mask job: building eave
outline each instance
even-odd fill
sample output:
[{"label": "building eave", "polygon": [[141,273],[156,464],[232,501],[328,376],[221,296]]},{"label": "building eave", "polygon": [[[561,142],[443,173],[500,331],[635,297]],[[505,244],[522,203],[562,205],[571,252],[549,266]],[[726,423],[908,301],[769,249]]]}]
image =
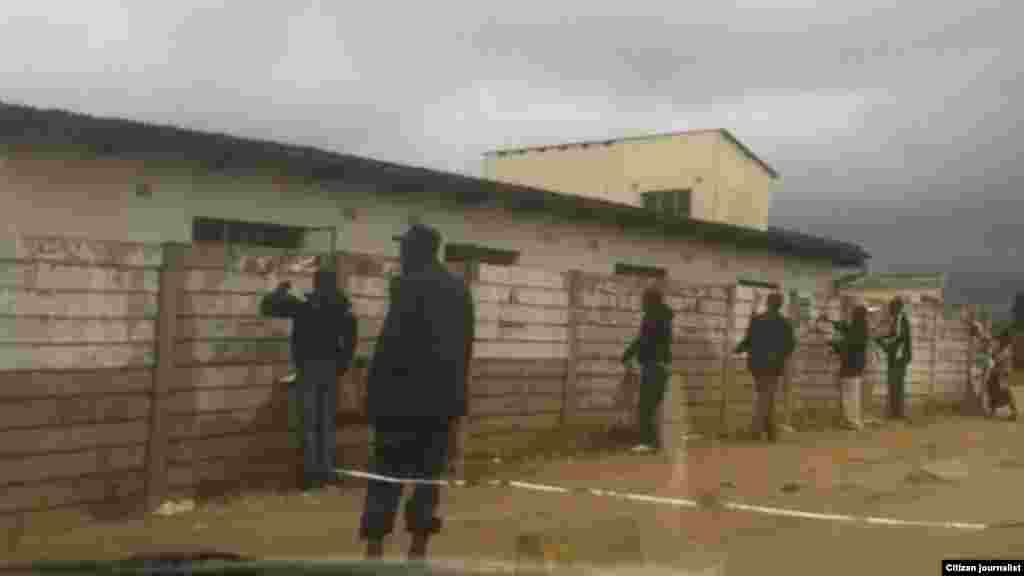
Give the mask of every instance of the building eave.
[{"label": "building eave", "polygon": [[254,170],[273,165],[293,175],[315,181],[361,183],[382,194],[409,194],[438,191],[459,205],[494,205],[511,212],[529,212],[559,215],[566,218],[658,232],[665,235],[764,250],[805,258],[828,260],[837,266],[861,266],[871,257],[860,246],[774,227],[762,230],[690,219],[670,219],[639,207],[519,185],[507,184],[454,173],[332,152],[306,146],[299,146],[114,118],[101,118],[59,110],[44,110],[23,106],[0,103],[0,144],[23,144],[86,147],[108,156],[155,158],[198,161],[214,170]]}]

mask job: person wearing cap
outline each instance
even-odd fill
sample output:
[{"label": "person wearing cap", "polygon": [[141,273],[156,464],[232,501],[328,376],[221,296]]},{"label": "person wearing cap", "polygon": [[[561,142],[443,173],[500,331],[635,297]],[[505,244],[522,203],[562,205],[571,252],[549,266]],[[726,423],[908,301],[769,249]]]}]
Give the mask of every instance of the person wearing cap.
[{"label": "person wearing cap", "polygon": [[[437,258],[442,239],[434,228],[417,223],[399,238],[401,271],[390,287],[391,302],[371,362],[367,384],[366,411],[374,431],[373,472],[379,475],[406,479],[437,480],[447,470],[449,463],[449,435],[455,420],[468,414],[468,402],[466,384],[471,361],[475,321],[473,300],[465,282],[448,271]],[[368,559],[380,558],[383,552],[383,541],[393,530],[402,494],[402,484],[369,480],[359,537],[367,542],[366,555]],[[437,483],[417,484],[404,509],[405,528],[413,535],[408,559],[419,560],[425,557],[429,539],[440,531],[442,522],[436,515],[440,495]]]},{"label": "person wearing cap", "polygon": [[890,301],[889,310],[889,325],[888,334],[878,339],[879,344],[885,352],[887,359],[888,415],[891,419],[905,419],[905,384],[907,369],[912,361],[912,342],[911,325],[905,310],[904,303],[900,297],[896,297]]},{"label": "person wearing cap", "polygon": [[778,293],[771,293],[766,300],[766,311],[762,314],[755,315],[751,320],[744,338],[735,349],[735,353],[748,353],[748,367],[754,378],[757,395],[751,433],[756,438],[766,437],[772,443],[778,438],[774,421],[775,409],[774,398],[788,360],[794,351],[796,344],[794,327],[790,321],[782,315],[783,297]]},{"label": "person wearing cap", "polygon": [[260,311],[265,316],[292,319],[290,346],[293,363],[297,370],[297,386],[301,401],[302,418],[303,490],[313,490],[321,488],[335,479],[337,388],[337,378],[349,368],[355,353],[358,326],[350,301],[345,293],[337,288],[337,277],[334,270],[322,266],[314,272],[313,290],[301,298],[291,293],[291,283],[287,281],[279,283],[274,290],[261,300]]}]

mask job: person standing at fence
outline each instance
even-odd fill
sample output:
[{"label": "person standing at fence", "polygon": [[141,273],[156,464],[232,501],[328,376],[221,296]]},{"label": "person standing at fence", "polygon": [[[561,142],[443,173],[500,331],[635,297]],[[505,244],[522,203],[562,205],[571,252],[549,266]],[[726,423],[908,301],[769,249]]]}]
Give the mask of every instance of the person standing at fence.
[{"label": "person standing at fence", "polygon": [[643,294],[643,317],[640,332],[627,348],[621,361],[628,366],[633,358],[637,359],[641,367],[641,375],[637,423],[639,442],[633,451],[642,452],[661,449],[662,443],[656,418],[658,409],[664,398],[670,373],[673,311],[664,302],[663,294],[658,288],[650,287]]},{"label": "person standing at fence", "polygon": [[778,293],[771,293],[766,300],[766,311],[762,314],[755,315],[751,320],[744,338],[735,349],[735,353],[749,353],[748,366],[754,378],[757,396],[751,433],[756,439],[765,436],[773,443],[778,438],[774,420],[775,412],[774,398],[787,363],[796,347],[795,331],[792,322],[782,315],[783,297]]},{"label": "person standing at fence", "polygon": [[348,370],[355,353],[358,326],[348,296],[337,288],[337,275],[333,269],[321,268],[314,271],[314,289],[301,298],[291,293],[291,282],[280,282],[275,289],[264,297],[260,304],[261,315],[292,320],[291,346],[292,360],[297,370],[297,383],[301,407],[303,468],[302,490],[313,490],[321,488],[335,479],[336,424],[337,400],[337,377]]},{"label": "person standing at fence", "polygon": [[869,339],[868,322],[868,310],[864,305],[858,305],[853,309],[851,321],[831,322],[838,336],[831,342],[832,351],[840,357],[839,379],[843,421],[844,427],[855,430],[863,430],[862,397],[861,388],[867,361]]},{"label": "person standing at fence", "polygon": [[[400,243],[401,272],[391,287],[391,301],[371,364],[367,388],[367,413],[374,430],[373,470],[377,475],[414,480],[438,480],[449,466],[449,435],[455,421],[468,413],[467,380],[472,356],[475,319],[473,300],[465,282],[448,272],[437,259],[442,237],[432,228],[418,223],[396,240]],[[359,537],[367,542],[366,555],[371,560],[383,554],[383,541],[393,530],[402,494],[402,484],[371,480],[368,486]],[[416,484],[412,497],[405,505],[405,526],[413,537],[408,559],[417,560],[425,558],[429,538],[440,531],[443,522],[436,515],[440,493],[437,484]]]},{"label": "person standing at fence", "polygon": [[912,361],[912,342],[911,325],[905,309],[904,302],[899,296],[890,301],[889,312],[889,329],[887,335],[879,339],[879,343],[885,352],[887,359],[888,410],[890,419],[905,419],[905,400],[906,376],[908,367]]},{"label": "person standing at fence", "polygon": [[1008,329],[995,338],[976,325],[974,329],[975,333],[982,341],[982,355],[986,364],[983,378],[988,404],[987,414],[989,418],[994,418],[998,410],[1003,407],[1009,407],[1013,421],[1018,419],[1018,411],[1013,393],[1009,386],[1009,375],[1012,370],[1012,334]]}]

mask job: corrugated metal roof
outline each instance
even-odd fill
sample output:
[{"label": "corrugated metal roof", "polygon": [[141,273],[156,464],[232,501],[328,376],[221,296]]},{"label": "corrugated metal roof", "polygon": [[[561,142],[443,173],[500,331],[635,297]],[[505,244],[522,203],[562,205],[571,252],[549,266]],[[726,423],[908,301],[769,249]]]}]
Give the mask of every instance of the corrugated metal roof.
[{"label": "corrugated metal roof", "polygon": [[742,151],[746,155],[760,165],[773,179],[778,179],[780,175],[773,167],[757,155],[737,138],[728,129],[709,129],[678,131],[602,140],[579,141],[548,145],[502,149],[486,152],[484,156],[518,154],[534,151],[562,150],[577,147],[586,147],[603,145],[608,146],[623,142],[651,140],[715,132],[722,134]]},{"label": "corrugated metal roof", "polygon": [[773,227],[761,230],[690,219],[671,219],[638,207],[518,185],[506,184],[463,175],[297,146],[120,119],[100,118],[59,110],[42,110],[25,106],[0,103],[0,143],[85,146],[111,156],[198,161],[215,169],[241,168],[248,169],[273,165],[297,176],[322,181],[342,179],[346,182],[365,184],[382,194],[416,193],[431,190],[443,193],[460,205],[494,205],[510,211],[537,212],[560,215],[566,219],[598,222],[621,227],[638,227],[671,236],[684,236],[700,240],[768,250],[801,257],[828,259],[840,266],[861,266],[870,256],[860,246]]}]

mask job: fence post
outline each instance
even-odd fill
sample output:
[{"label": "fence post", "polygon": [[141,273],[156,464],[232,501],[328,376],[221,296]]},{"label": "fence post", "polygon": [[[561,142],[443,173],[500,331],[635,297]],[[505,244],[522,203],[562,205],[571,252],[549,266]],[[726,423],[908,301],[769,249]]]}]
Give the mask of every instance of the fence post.
[{"label": "fence post", "polygon": [[[976,344],[973,332],[969,330],[968,334],[966,366],[967,370],[965,382],[966,384],[961,403],[961,411],[969,415],[978,415],[980,406],[980,399],[975,392],[973,378],[973,370],[977,355]],[[973,310],[969,305],[965,307],[967,326],[973,326],[974,316]]]},{"label": "fence post", "polygon": [[578,330],[579,313],[577,309],[580,304],[580,292],[582,288],[582,272],[578,270],[569,270],[567,274],[568,310],[567,343],[567,368],[563,391],[562,408],[560,416],[560,425],[565,426],[573,421],[576,413],[577,405],[577,368],[579,343]]},{"label": "fence post", "polygon": [[931,340],[929,344],[929,386],[928,401],[926,405],[930,414],[934,414],[936,410],[937,400],[935,396],[937,364],[937,358],[939,331],[938,330],[940,317],[938,307],[932,304],[931,327]]},{"label": "fence post", "polygon": [[[840,376],[842,361],[842,357],[832,354],[829,349],[829,365],[833,370],[833,376],[840,406],[840,414],[846,414],[843,411],[842,381]],[[838,297],[839,303],[839,321],[852,322],[852,313],[855,305],[851,297],[847,295],[841,295]],[[860,416],[863,421],[864,415],[868,413],[869,407],[864,405],[864,397],[865,379],[862,374],[861,382],[860,399]],[[828,318],[832,319],[831,313]]]},{"label": "fence post", "polygon": [[[360,378],[364,377],[363,371],[358,365],[359,334],[357,330],[352,362],[348,370],[339,381],[338,402],[340,410],[347,398],[356,398],[355,412],[361,416],[365,416],[365,406]],[[338,289],[344,293],[351,301],[352,297],[351,288],[351,277],[355,275],[352,258],[348,254],[335,251],[333,255],[333,263]],[[346,386],[347,390],[340,387]]]},{"label": "fence post", "polygon": [[167,459],[168,431],[164,418],[164,406],[171,383],[176,376],[175,346],[177,339],[178,317],[185,286],[184,256],[189,245],[166,243],[162,247],[162,263],[159,276],[158,315],[156,327],[156,363],[151,394],[150,423],[146,459],[145,502],[148,511],[159,506],[167,491]]},{"label": "fence post", "polygon": [[722,369],[719,431],[719,435],[728,434],[728,412],[730,388],[734,379],[734,373],[735,369],[733,355],[734,344],[737,320],[737,285],[733,284],[727,288],[727,320],[722,352],[723,356],[721,365]]},{"label": "fence post", "polygon": [[[792,429],[794,397],[794,384],[796,379],[794,373],[799,368],[803,367],[798,356],[801,348],[799,340],[803,320],[801,316],[801,307],[798,299],[799,295],[797,291],[791,289],[788,294],[788,308],[786,314],[793,324],[798,342],[797,348],[787,363],[782,384],[783,400],[783,414],[781,422],[785,427]],[[825,306],[829,305],[826,299]]]},{"label": "fence post", "polygon": [[[469,427],[469,420],[473,414],[469,413],[464,417],[456,419],[450,431],[449,442],[449,450],[452,455],[450,459],[451,464],[450,473],[457,478],[464,478],[465,468],[466,447]],[[463,278],[470,293],[470,297],[473,298],[473,289],[478,281],[480,265],[478,261],[471,260],[463,262]],[[473,387],[474,370],[472,357],[466,372],[466,400],[468,405],[473,395]],[[474,340],[475,338],[475,324],[474,326]]]}]

